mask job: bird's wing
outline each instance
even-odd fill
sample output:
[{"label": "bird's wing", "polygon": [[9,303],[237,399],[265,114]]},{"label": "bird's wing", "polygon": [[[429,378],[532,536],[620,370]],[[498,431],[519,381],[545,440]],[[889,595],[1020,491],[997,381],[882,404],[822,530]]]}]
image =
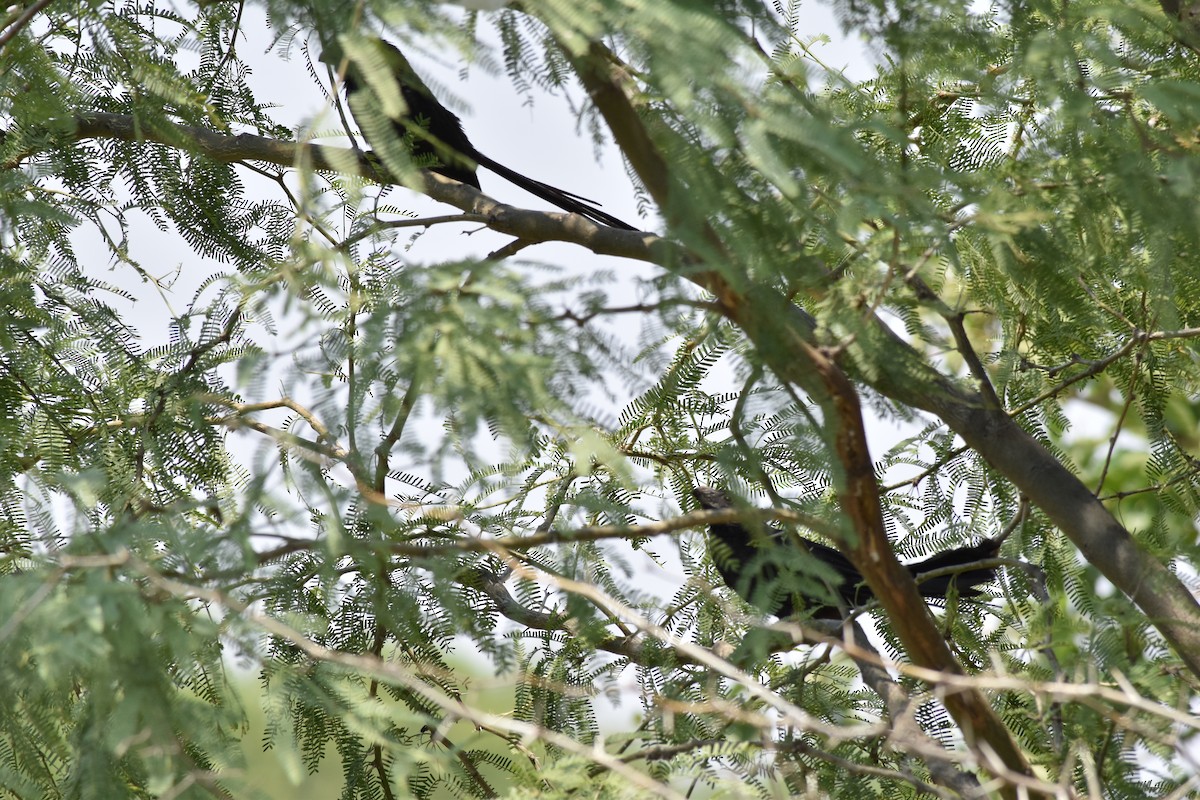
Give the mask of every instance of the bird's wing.
[{"label": "bird's wing", "polygon": [[[366,37],[356,42],[347,61],[344,83],[353,113],[366,138],[375,150],[390,149],[382,137],[398,137],[404,141],[404,150],[415,166],[428,169],[479,189],[480,185],[475,173],[478,153],[464,132],[460,119],[440,102],[416,72],[399,49],[378,37]],[[341,51],[339,47],[329,49],[331,58]]]},{"label": "bird's wing", "polygon": [[[746,600],[775,615],[788,616],[796,610],[794,600],[802,597],[804,606],[813,616],[836,618],[842,616],[832,602],[837,595],[849,606],[864,604],[872,597],[870,590],[862,584],[862,576],[849,560],[834,548],[769,526],[763,526],[757,534],[736,522],[709,526],[710,541],[715,540],[714,562],[726,583]],[[693,493],[701,506],[711,510],[728,508],[732,505],[724,492],[708,487],[698,487]]]},{"label": "bird's wing", "polygon": [[956,573],[922,580],[922,575],[938,570],[960,567],[996,557],[1000,542],[989,539],[978,545],[956,548],[937,553],[923,560],[905,565],[917,581],[922,595],[929,597],[946,597],[953,587],[960,596],[974,596],[981,593],[974,586],[993,581],[997,575],[994,567],[964,569]]}]

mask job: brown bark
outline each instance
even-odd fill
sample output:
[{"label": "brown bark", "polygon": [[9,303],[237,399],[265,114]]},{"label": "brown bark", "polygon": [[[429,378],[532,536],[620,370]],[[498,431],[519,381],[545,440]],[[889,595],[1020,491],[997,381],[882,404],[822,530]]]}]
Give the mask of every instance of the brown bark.
[{"label": "brown bark", "polygon": [[[839,503],[852,530],[835,542],[866,578],[914,663],[950,674],[964,673],[941,635],[910,573],[899,563],[886,534],[878,487],[865,436],[857,392],[844,371],[826,354],[785,323],[790,315],[781,298],[755,303],[724,286],[721,294],[723,310],[758,346],[760,354],[779,377],[801,387],[822,406],[828,441],[841,469],[833,471]],[[1011,734],[979,690],[947,694],[942,701],[959,726],[969,746],[978,753],[985,742],[1008,771],[1031,777],[1031,768]],[[1016,797],[1016,787],[1006,782],[1002,795]]]},{"label": "brown bark", "polygon": [[[1183,583],[1144,550],[1073,473],[995,404],[989,404],[980,392],[967,390],[943,376],[874,315],[867,315],[843,366],[851,376],[899,403],[933,413],[1044,512],[1067,535],[1089,561],[1138,605],[1196,676],[1200,678],[1200,604]],[[716,272],[697,270],[692,262],[685,276],[713,293],[732,320],[738,322],[764,353],[790,349],[798,353],[812,338],[812,322],[798,309],[779,298],[755,297],[755,313],[746,315],[728,282]],[[606,51],[593,44],[588,57],[576,56],[574,64],[591,97],[605,99],[600,108],[619,146],[645,151],[650,141],[633,106],[604,66]],[[665,158],[643,159],[654,168],[647,186],[657,203],[665,204],[668,199],[655,191],[668,185],[660,173],[667,168]],[[775,314],[777,327],[768,337],[756,338],[747,324]]]}]

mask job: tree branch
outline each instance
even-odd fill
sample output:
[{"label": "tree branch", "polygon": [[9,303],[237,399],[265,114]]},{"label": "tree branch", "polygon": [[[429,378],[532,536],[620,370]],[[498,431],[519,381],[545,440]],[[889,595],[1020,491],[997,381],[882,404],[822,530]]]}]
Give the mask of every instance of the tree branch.
[{"label": "tree branch", "polygon": [[[836,542],[861,572],[882,605],[911,658],[918,664],[949,674],[962,674],[962,669],[939,632],[911,574],[898,562],[886,532],[878,486],[867,444],[858,395],[847,375],[820,350],[801,342],[798,348],[806,360],[790,371],[810,370],[820,379],[820,387],[810,378],[800,381],[821,404],[833,449],[842,471],[834,471],[839,503],[853,529],[853,536],[842,535]],[[994,752],[1005,769],[1024,776],[1033,776],[1030,764],[982,692],[969,691],[945,697],[943,702],[957,722],[969,746],[977,750],[984,746]],[[1015,799],[1015,789],[1007,785],[1001,793]]]},{"label": "tree branch", "polygon": [[[382,184],[403,185],[473,215],[483,217],[491,229],[535,242],[560,241],[581,245],[601,254],[651,261],[649,247],[660,240],[655,235],[602,226],[574,213],[528,211],[500,203],[475,189],[427,170],[419,170],[420,181],[413,186],[391,175],[368,153],[340,147],[277,140],[248,133],[229,135],[199,127],[158,120],[146,120],[129,115],[97,112],[55,123],[68,131],[68,138],[79,140],[97,138],[136,142],[152,142],[178,148],[225,163],[252,161],[358,176]],[[0,169],[12,169],[36,151],[24,151],[1,165]]]}]

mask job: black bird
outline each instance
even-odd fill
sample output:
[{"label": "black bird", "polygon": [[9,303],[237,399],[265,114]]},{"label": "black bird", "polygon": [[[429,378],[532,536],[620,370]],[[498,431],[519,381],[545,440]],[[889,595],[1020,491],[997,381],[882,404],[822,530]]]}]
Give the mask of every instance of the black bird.
[{"label": "black bird", "polygon": [[[365,40],[370,50],[368,60],[386,66],[398,85],[406,109],[390,118],[392,130],[408,147],[415,164],[479,189],[476,167],[483,166],[545,201],[566,211],[579,214],[598,223],[626,230],[637,230],[632,226],[599,209],[593,201],[528,177],[500,164],[478,151],[466,136],[459,118],[439,102],[399,49],[378,37],[370,37]],[[371,122],[362,112],[368,108],[381,109],[387,106],[363,76],[357,63],[350,61],[343,81],[351,104],[369,142],[372,138]],[[331,64],[340,59],[340,48],[331,44],[321,57]]]},{"label": "black bird", "polygon": [[[709,545],[714,564],[725,583],[749,603],[772,615],[785,618],[803,609],[815,618],[843,619],[836,598],[848,608],[862,607],[875,597],[856,567],[836,549],[797,536],[793,537],[771,526],[763,526],[763,536],[757,540],[742,524],[730,523],[709,526]],[[936,570],[961,567],[996,556],[1002,540],[988,539],[978,545],[947,550],[906,566],[917,582],[921,594],[927,598],[946,598],[953,586],[959,597],[973,597],[982,594],[975,586],[995,580],[995,568],[977,567],[924,580],[921,576]],[[692,493],[703,509],[723,509],[733,507],[725,492],[709,487],[697,487]]]}]

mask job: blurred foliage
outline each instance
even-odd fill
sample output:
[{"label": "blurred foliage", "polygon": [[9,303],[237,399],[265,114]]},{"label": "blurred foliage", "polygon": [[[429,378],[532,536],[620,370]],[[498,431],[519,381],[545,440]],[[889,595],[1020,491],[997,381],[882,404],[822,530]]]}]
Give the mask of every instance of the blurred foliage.
[{"label": "blurred foliage", "polygon": [[[877,311],[936,369],[968,386],[975,380],[950,327],[960,320],[1004,408],[1092,487],[1149,552],[1194,580],[1196,560],[1200,288],[1200,56],[1156,2],[1020,2],[967,11],[960,2],[836,2],[841,21],[880,57],[875,76],[858,83],[822,63],[819,32],[796,1],[534,0],[488,12],[419,0],[267,0],[272,52],[310,68],[312,96],[329,89],[319,43],[380,32],[410,53],[508,76],[517,102],[545,91],[577,104],[572,61],[588,42],[606,41],[640,123],[666,162],[669,206],[638,196],[680,254],[634,279],[624,269],[423,251],[400,188],[253,161],[226,163],[197,152],[197,132],[293,139],[270,98],[254,94],[241,5],[63,2],[10,8],[0,20],[0,603],[0,797],[270,797],[271,771],[310,797],[638,797],[655,791],[736,796],[918,797],[938,779],[924,755],[892,740],[887,707],[840,649],[773,645],[758,614],[721,586],[699,534],[570,536],[584,526],[634,527],[692,509],[691,488],[706,482],[838,525],[826,436],[815,404],[771,373],[743,333],[714,314],[690,278],[701,261],[733,285],[802,307],[826,347],[864,346]],[[877,458],[889,528],[905,559],[1015,527],[993,598],[937,609],[938,622],[968,670],[1000,672],[1017,681],[989,696],[1041,777],[1118,799],[1194,790],[1195,735],[1175,710],[1195,709],[1194,684],[1147,617],[1091,568],[1037,509],[1021,520],[1019,495],[941,422],[880,393],[863,393],[880,418],[909,423],[913,435]],[[963,742],[927,683],[899,677],[926,735],[963,753]],[[162,275],[183,258],[212,274],[182,307]],[[142,339],[138,290],[172,296],[169,326]],[[97,113],[135,121],[134,138],[77,135]],[[560,541],[502,551],[480,542],[555,531]],[[1046,680],[1098,688],[1087,703],[1037,691]],[[872,621],[885,656],[904,662],[895,632],[877,614]],[[599,141],[607,134],[597,110],[576,104],[581,131]],[[603,723],[612,701],[638,705],[637,725]],[[686,653],[680,641],[730,656],[720,670]],[[262,694],[240,692],[233,665],[256,674]],[[1097,691],[1116,685],[1147,700],[1132,706]],[[486,656],[494,675],[463,668],[465,654]],[[161,232],[176,251],[143,245]]]}]

